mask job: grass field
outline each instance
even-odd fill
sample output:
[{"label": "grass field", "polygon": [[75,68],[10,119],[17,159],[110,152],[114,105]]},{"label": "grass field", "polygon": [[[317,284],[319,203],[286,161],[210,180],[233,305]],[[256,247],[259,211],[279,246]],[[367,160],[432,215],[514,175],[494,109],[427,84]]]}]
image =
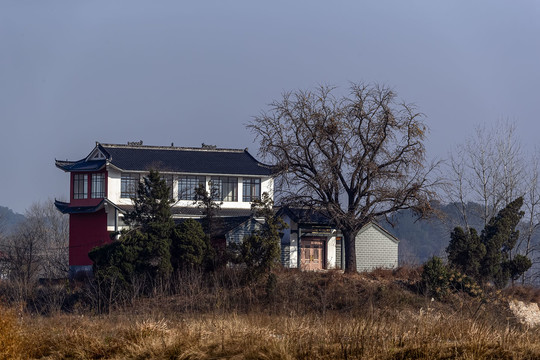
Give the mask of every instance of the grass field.
[{"label": "grass field", "polygon": [[[108,315],[97,315],[87,311],[38,315],[12,307],[0,306],[0,359],[46,358],[51,359],[278,359],[540,359],[540,330],[520,325],[508,311],[502,294],[489,299],[473,299],[460,293],[440,302],[409,290],[405,281],[411,274],[380,272],[366,276],[349,277],[339,274],[314,274],[288,273],[278,274],[278,284],[270,300],[264,290],[264,284],[250,288],[251,307],[234,305],[231,296],[246,300],[245,289],[219,290],[217,298],[214,292],[196,296],[199,303],[209,303],[197,309],[190,302],[194,295],[179,295],[141,299],[129,307],[117,308]],[[521,290],[512,292],[512,296],[531,297],[531,291]],[[290,298],[285,294],[300,283],[304,284]]]}]

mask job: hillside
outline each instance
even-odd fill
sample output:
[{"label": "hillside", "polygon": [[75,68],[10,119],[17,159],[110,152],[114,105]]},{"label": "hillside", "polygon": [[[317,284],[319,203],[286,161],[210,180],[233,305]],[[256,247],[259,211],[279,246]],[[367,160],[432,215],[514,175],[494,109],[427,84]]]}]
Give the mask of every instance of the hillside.
[{"label": "hillside", "polygon": [[20,214],[14,212],[10,209],[8,207],[0,206],[0,233],[8,233],[8,234],[12,232],[16,229],[17,225],[21,223],[25,219],[24,215]]},{"label": "hillside", "polygon": [[[422,264],[433,256],[445,256],[445,250],[450,240],[450,234],[455,226],[463,226],[462,220],[455,204],[433,204],[438,216],[432,216],[428,219],[417,220],[412,211],[399,211],[391,220],[394,226],[387,222],[381,222],[383,227],[400,239],[399,252],[400,264]],[[469,203],[467,211],[470,214],[469,221],[470,226],[474,227],[480,233],[483,228],[483,221],[477,216],[471,215],[481,213],[481,206],[475,203]],[[535,244],[540,241],[538,233],[534,240]]]},{"label": "hillside", "polygon": [[45,316],[21,312],[21,308],[0,307],[0,358],[91,358],[200,359],[223,358],[248,359],[483,359],[527,359],[540,358],[540,330],[525,326],[509,309],[509,299],[514,298],[529,301],[539,301],[538,291],[525,288],[510,289],[505,293],[493,293],[480,298],[473,298],[461,293],[454,293],[439,301],[423,294],[419,289],[420,269],[404,268],[395,271],[377,271],[372,273],[350,276],[334,271],[315,273],[284,271],[276,273],[276,282],[271,285],[265,281],[240,286],[234,272],[228,271],[205,279],[201,274],[193,273],[182,278],[173,295],[157,294],[149,298],[139,298],[114,307],[105,316],[97,315],[84,305],[84,295],[74,292],[79,301],[71,305],[69,312],[55,312]]}]

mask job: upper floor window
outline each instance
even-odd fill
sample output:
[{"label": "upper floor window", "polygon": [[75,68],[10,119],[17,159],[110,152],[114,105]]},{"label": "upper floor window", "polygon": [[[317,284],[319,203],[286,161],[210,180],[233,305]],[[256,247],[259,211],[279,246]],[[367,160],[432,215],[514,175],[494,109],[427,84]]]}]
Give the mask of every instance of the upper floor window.
[{"label": "upper floor window", "polygon": [[243,178],[243,194],[242,201],[247,202],[251,202],[260,199],[261,195],[261,178]]},{"label": "upper floor window", "polygon": [[171,175],[162,175],[161,177],[165,182],[168,188],[169,192],[169,198],[172,199],[174,198],[173,191],[173,176]]},{"label": "upper floor window", "polygon": [[238,178],[234,177],[211,177],[211,185],[212,189],[216,191],[218,199],[222,201],[238,201]]},{"label": "upper floor window", "polygon": [[104,198],[105,196],[105,174],[101,173],[95,173],[97,174],[92,174],[92,178],[91,197],[94,198]]},{"label": "upper floor window", "polygon": [[134,198],[136,195],[137,188],[139,183],[139,174],[122,173],[121,178],[121,198]]},{"label": "upper floor window", "polygon": [[88,197],[88,175],[86,174],[74,174],[73,177],[73,199],[87,199]]},{"label": "upper floor window", "polygon": [[196,188],[200,186],[205,186],[206,179],[205,176],[192,176],[187,175],[183,176],[178,176],[178,200],[195,200],[196,194]]}]

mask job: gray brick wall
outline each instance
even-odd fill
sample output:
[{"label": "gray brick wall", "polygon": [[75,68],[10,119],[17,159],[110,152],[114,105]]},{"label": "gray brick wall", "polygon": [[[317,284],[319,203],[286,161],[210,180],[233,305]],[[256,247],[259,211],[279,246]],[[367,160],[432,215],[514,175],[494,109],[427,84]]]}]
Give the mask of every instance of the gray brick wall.
[{"label": "gray brick wall", "polygon": [[370,271],[376,268],[396,268],[398,265],[398,243],[390,236],[376,227],[375,225],[369,224],[357,235],[356,242],[356,251],[357,267],[358,271]]}]

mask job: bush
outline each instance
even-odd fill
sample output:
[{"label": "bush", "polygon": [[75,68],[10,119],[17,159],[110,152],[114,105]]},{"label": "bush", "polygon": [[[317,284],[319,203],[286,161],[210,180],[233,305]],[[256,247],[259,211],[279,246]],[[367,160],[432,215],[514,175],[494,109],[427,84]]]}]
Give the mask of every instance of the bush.
[{"label": "bush", "polygon": [[447,268],[443,262],[439,257],[433,256],[424,266],[422,276],[422,286],[425,291],[429,294],[437,298],[440,298],[447,294],[448,290],[449,280],[448,281],[449,276]]}]

